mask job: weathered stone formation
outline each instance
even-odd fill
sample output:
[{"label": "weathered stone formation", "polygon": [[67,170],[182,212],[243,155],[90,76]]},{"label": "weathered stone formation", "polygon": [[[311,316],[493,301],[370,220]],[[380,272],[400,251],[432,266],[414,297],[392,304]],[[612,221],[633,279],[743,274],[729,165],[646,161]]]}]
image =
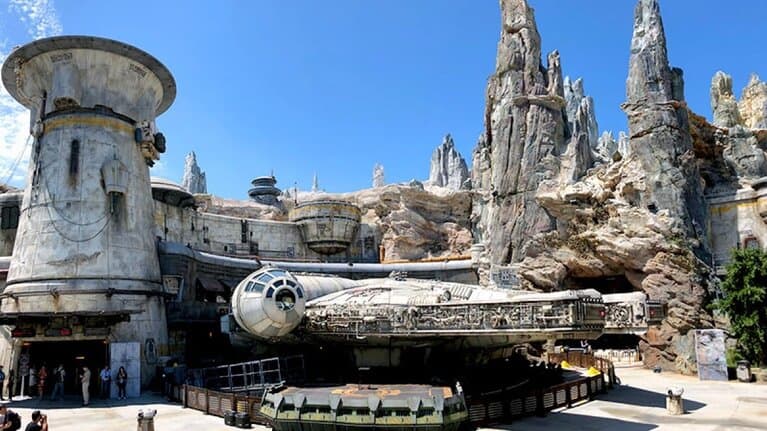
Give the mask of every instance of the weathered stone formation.
[{"label": "weathered stone formation", "polygon": [[373,169],[372,180],[372,188],[379,188],[385,186],[385,178],[384,167],[376,162]]},{"label": "weathered stone formation", "polygon": [[[714,322],[705,310],[708,271],[706,242],[707,212],[703,199],[702,182],[693,148],[680,70],[669,68],[659,7],[656,0],[638,0],[634,25],[625,110],[629,118],[630,138],[622,134],[617,141],[607,133],[594,146],[588,104],[584,104],[579,84],[570,83],[570,109],[565,109],[569,137],[558,133],[556,110],[547,110],[549,122],[540,123],[542,111],[532,114],[533,104],[521,119],[514,115],[530,98],[511,97],[518,88],[529,88],[525,79],[513,80],[514,67],[498,68],[509,79],[498,81],[498,73],[491,79],[487,120],[491,126],[474,155],[474,179],[492,191],[474,204],[490,217],[480,213],[477,224],[494,254],[503,249],[503,237],[512,255],[509,270],[515,272],[521,284],[531,289],[546,290],[579,287],[611,289],[622,282],[620,289],[645,291],[653,299],[666,301],[670,313],[661,326],[651,328],[640,344],[648,363],[687,372],[696,370],[691,329],[710,327]],[[535,169],[529,169],[523,178],[537,178],[535,192],[536,206],[525,206],[523,211],[507,203],[522,199],[523,193],[510,194],[502,181],[494,180],[494,168],[509,165],[506,175],[513,180],[520,171],[515,159],[525,166],[528,147],[540,155],[550,148],[560,148],[558,163],[549,163],[550,157],[540,157]],[[526,58],[522,52],[507,53],[504,47],[524,37],[526,50],[535,45],[529,29],[514,23],[529,21],[530,13],[521,1],[504,1],[504,31],[499,49],[499,64],[512,57],[512,65]],[[526,141],[513,159],[503,158],[504,150],[486,143],[514,142],[518,135],[542,137],[547,146]],[[538,218],[537,229],[519,229],[520,221],[542,212],[547,218]],[[523,243],[527,251],[516,259],[513,254],[518,245]],[[600,164],[589,170],[588,156],[594,156]],[[499,101],[507,101],[505,115],[498,111]],[[501,118],[512,136],[504,135]],[[524,77],[537,76],[532,67]],[[708,134],[709,130],[696,127],[696,132]],[[552,167],[546,174],[539,174],[544,167]],[[485,220],[500,220],[495,224]]]},{"label": "weathered stone formation", "polygon": [[313,177],[311,192],[316,193],[320,191],[317,174],[315,173]]},{"label": "weathered stone formation", "polygon": [[759,81],[758,77],[753,74],[750,81],[743,91],[743,96],[740,102],[735,99],[732,89],[732,77],[720,71],[713,76],[711,87],[711,104],[714,118],[713,125],[717,128],[708,144],[717,147],[721,147],[723,160],[733,175],[746,180],[753,180],[767,175],[767,161],[758,136],[765,136],[757,129],[765,127],[765,119],[767,115],[767,85]]},{"label": "weathered stone formation", "polygon": [[428,184],[440,187],[445,187],[452,190],[458,190],[462,188],[469,176],[467,165],[464,159],[455,148],[454,141],[449,133],[443,139],[442,143],[434,150],[431,160]]},{"label": "weathered stone formation", "polygon": [[183,172],[182,186],[191,193],[196,194],[207,194],[206,175],[201,170],[197,163],[195,152],[192,152],[186,155],[185,159],[184,174]]},{"label": "weathered stone formation", "polygon": [[403,185],[388,185],[382,188],[362,190],[358,192],[339,195],[327,195],[331,198],[348,200],[362,209],[362,223],[376,226],[379,232],[386,260],[413,259],[467,255],[472,243],[472,236],[469,224],[469,217],[471,213],[472,199],[470,192],[462,190],[439,195],[420,188]]},{"label": "weathered stone formation", "polygon": [[740,112],[745,126],[752,129],[767,129],[767,83],[761,81],[757,74],[752,74],[748,85],[744,88],[739,105]]},{"label": "weathered stone formation", "polygon": [[486,96],[485,129],[473,153],[472,186],[476,191],[472,216],[475,238],[485,245],[485,254],[480,258],[485,269],[488,263],[503,264],[520,260],[526,255],[528,242],[537,233],[555,229],[555,220],[535,201],[535,193],[541,183],[558,175],[559,157],[566,148],[564,111],[565,105],[563,82],[558,52],[548,55],[548,69],[541,66],[541,45],[532,10],[524,0],[501,0],[502,18],[501,38],[498,45],[496,71],[489,79]]},{"label": "weathered stone formation", "polygon": [[[581,129],[581,131],[587,135],[589,145],[592,150],[597,147],[599,135],[593,97],[585,95],[582,77],[572,81],[568,75],[564,81],[564,95],[566,102],[566,111],[569,129],[574,136],[576,129]],[[582,117],[582,121],[578,122],[579,116]]]},{"label": "weathered stone formation", "polygon": [[628,135],[624,132],[620,130],[617,141],[611,131],[604,131],[598,139],[597,146],[594,152],[595,161],[601,164],[607,164],[622,159],[628,152],[628,146],[629,140]]},{"label": "weathered stone formation", "polygon": [[718,70],[712,80],[710,95],[711,95],[711,103],[713,114],[713,125],[726,128],[732,127],[743,123],[739,110],[738,104],[733,94],[732,85],[732,77]]},{"label": "weathered stone formation", "polygon": [[568,129],[570,137],[565,153],[561,159],[561,166],[560,181],[573,182],[582,177],[593,164],[598,143],[598,130],[593,99],[589,96],[584,95],[582,78],[572,81],[566,76],[564,83],[564,95],[566,102],[566,114]]},{"label": "weathered stone formation", "polygon": [[[472,244],[472,238],[469,220],[472,199],[469,191],[462,190],[436,193],[406,184],[391,184],[382,187],[341,194],[298,192],[296,199],[300,203],[312,200],[341,200],[353,203],[361,208],[361,224],[372,227],[376,241],[384,247],[384,255],[387,260],[427,258],[431,257],[466,256]],[[260,204],[254,201],[229,200],[210,195],[195,197],[199,212],[224,215],[232,217],[280,221],[289,221],[288,212],[295,206],[295,198],[282,199],[277,206]]]},{"label": "weathered stone formation", "polygon": [[[667,210],[672,217],[681,221],[688,237],[705,242],[704,230],[707,224],[707,214],[697,167],[694,160],[686,106],[684,102],[682,74],[681,68],[670,68],[667,57],[665,36],[657,0],[641,0],[636,7],[627,86],[627,102],[622,106],[628,117],[630,141],[629,154],[637,159],[646,173],[643,190],[636,189],[634,204],[650,209]],[[702,252],[702,242],[694,247]]]}]

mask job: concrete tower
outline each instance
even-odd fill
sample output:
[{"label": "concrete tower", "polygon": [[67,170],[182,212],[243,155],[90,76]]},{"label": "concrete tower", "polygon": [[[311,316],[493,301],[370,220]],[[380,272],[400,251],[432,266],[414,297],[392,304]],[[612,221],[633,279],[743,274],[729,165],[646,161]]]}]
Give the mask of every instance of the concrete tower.
[{"label": "concrete tower", "polygon": [[153,231],[153,203],[148,169],[165,149],[165,138],[156,131],[155,118],[170,106],[176,95],[175,81],[168,70],[155,58],[136,48],[116,41],[94,37],[66,36],[37,40],[14,51],[2,66],[2,81],[11,95],[31,111],[30,126],[34,141],[11,265],[1,307],[6,323],[25,330],[19,335],[26,345],[47,342],[50,351],[50,341],[72,342],[97,341],[104,343],[139,342],[131,360],[139,361],[144,384],[154,371],[157,356],[162,354],[168,344],[162,281]]}]

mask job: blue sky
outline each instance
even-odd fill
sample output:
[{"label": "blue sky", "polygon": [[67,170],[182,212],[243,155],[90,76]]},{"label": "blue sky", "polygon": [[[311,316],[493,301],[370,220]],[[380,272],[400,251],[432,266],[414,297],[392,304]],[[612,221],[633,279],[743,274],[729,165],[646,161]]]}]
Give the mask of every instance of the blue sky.
[{"label": "blue sky", "polygon": [[[149,52],[165,64],[176,78],[179,93],[173,106],[157,121],[168,140],[168,151],[153,173],[180,182],[185,154],[195,150],[202,169],[207,172],[209,191],[225,197],[245,199],[251,178],[274,171],[280,187],[310,188],[313,174],[317,172],[321,188],[337,193],[370,187],[373,164],[384,164],[387,183],[427,178],[430,154],[448,132],[467,161],[482,129],[486,79],[493,71],[501,18],[496,0],[369,0],[156,1],[134,0],[128,3],[96,0],[14,0],[0,3],[0,48],[5,55],[14,46],[55,34],[87,34],[121,40]],[[753,71],[767,78],[767,59],[764,34],[765,1],[699,1],[660,0],[672,65],[684,68],[688,102],[696,112],[710,118],[709,85],[714,72],[721,69],[733,75],[737,95]],[[584,78],[586,92],[594,97],[600,130],[626,130],[626,118],[619,108],[624,99],[635,0],[529,0],[535,9],[544,52],[559,49],[565,74]],[[24,113],[2,94],[0,98],[0,182],[4,180],[24,143]],[[21,175],[16,175],[11,183],[21,185]]]}]

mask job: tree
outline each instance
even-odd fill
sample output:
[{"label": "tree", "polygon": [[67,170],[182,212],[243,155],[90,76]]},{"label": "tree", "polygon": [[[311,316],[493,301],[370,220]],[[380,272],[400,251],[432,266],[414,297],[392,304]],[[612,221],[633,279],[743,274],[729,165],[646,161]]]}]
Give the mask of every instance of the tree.
[{"label": "tree", "polygon": [[725,297],[716,302],[717,308],[729,316],[732,327],[732,332],[738,341],[738,349],[743,357],[755,364],[767,364],[767,254],[759,249],[740,249],[733,252],[732,259],[726,268],[727,274],[721,286]]}]

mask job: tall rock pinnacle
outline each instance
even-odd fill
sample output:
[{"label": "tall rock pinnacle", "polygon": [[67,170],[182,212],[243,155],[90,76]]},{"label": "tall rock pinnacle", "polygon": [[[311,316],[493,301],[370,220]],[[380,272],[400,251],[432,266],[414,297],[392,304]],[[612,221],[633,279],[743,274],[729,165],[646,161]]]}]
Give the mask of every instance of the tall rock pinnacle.
[{"label": "tall rock pinnacle", "polygon": [[185,162],[182,185],[185,189],[191,193],[200,193],[204,194],[207,193],[206,177],[204,171],[203,173],[197,163],[195,152],[190,152],[185,158]]},{"label": "tall rock pinnacle", "polygon": [[629,155],[637,158],[646,174],[643,190],[638,190],[632,203],[652,210],[668,210],[670,215],[681,222],[688,238],[698,238],[702,248],[705,243],[705,232],[707,213],[703,197],[700,175],[694,160],[686,106],[684,102],[682,74],[681,69],[670,68],[668,61],[665,36],[657,0],[639,0],[635,11],[634,26],[627,84],[627,102],[622,106],[629,120]]},{"label": "tall rock pinnacle", "polygon": [[501,37],[498,45],[496,70],[489,80],[486,95],[485,129],[473,153],[472,187],[479,190],[475,199],[472,216],[475,238],[484,244],[488,253],[486,260],[493,264],[504,264],[520,260],[526,255],[526,246],[534,234],[554,229],[556,221],[535,201],[535,193],[541,182],[555,177],[558,173],[558,156],[565,151],[564,96],[563,81],[558,52],[548,55],[548,68],[541,66],[541,44],[532,10],[525,0],[501,0],[502,22]]},{"label": "tall rock pinnacle", "polygon": [[465,161],[455,148],[456,147],[450,133],[443,138],[442,144],[437,147],[433,152],[430,165],[429,184],[454,190],[459,190],[468,178],[468,169]]}]

